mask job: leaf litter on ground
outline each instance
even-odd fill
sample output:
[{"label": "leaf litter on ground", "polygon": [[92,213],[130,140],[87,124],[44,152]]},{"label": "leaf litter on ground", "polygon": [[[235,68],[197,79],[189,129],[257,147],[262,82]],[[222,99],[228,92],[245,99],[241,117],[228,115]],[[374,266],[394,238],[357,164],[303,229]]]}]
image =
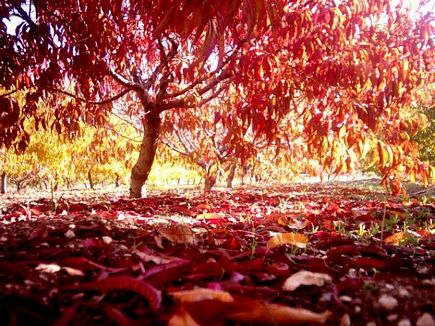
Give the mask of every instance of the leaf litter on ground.
[{"label": "leaf litter on ground", "polygon": [[47,198],[11,203],[0,213],[0,324],[110,324],[127,325],[139,323],[162,325],[254,324],[260,325],[317,324],[394,324],[407,321],[412,324],[430,325],[435,316],[435,259],[434,204],[413,199],[405,201],[362,189],[322,185],[295,185],[210,192],[206,194],[190,191],[156,194],[137,200],[105,196],[103,200],[76,198],[61,198],[55,208]]}]

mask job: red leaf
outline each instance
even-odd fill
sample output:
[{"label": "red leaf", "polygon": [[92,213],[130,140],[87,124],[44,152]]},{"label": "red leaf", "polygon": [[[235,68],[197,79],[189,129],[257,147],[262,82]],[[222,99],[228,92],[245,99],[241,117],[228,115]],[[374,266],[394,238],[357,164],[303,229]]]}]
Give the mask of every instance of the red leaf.
[{"label": "red leaf", "polygon": [[114,321],[115,321],[117,325],[122,326],[132,325],[132,320],[125,315],[124,313],[117,309],[113,307],[105,307],[104,310],[109,317]]},{"label": "red leaf", "polygon": [[54,324],[54,326],[60,326],[72,324],[71,322],[72,322],[77,311],[77,305],[73,305],[64,309],[61,316]]},{"label": "red leaf", "polygon": [[93,282],[86,283],[68,287],[68,286],[63,289],[70,290],[112,291],[122,290],[135,292],[140,295],[148,301],[151,309],[156,310],[160,307],[161,301],[161,292],[154,287],[150,284],[143,281],[138,280],[132,277],[126,276],[116,276]]}]

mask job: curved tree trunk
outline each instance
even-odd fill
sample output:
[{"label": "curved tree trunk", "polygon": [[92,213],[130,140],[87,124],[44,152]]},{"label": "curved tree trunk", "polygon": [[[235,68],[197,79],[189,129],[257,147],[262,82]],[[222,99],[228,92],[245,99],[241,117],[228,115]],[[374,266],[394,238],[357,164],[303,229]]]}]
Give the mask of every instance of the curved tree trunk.
[{"label": "curved tree trunk", "polygon": [[216,175],[206,175],[204,179],[204,190],[206,191],[210,191],[216,183],[217,177]]},{"label": "curved tree trunk", "polygon": [[226,185],[227,188],[232,188],[233,186],[233,182],[235,175],[236,169],[236,165],[234,164],[233,163],[230,167],[228,175],[226,181],[227,184]]},{"label": "curved tree trunk", "polygon": [[147,179],[153,163],[156,151],[157,140],[160,128],[161,120],[158,114],[149,115],[143,125],[144,131],[138,159],[132,170],[130,181],[130,198],[140,198],[142,195],[142,188]]}]

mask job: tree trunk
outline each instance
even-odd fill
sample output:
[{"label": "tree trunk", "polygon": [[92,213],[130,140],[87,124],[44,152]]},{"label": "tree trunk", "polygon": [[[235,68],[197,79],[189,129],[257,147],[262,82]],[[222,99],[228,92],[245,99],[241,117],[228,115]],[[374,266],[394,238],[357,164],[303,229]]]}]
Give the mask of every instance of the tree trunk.
[{"label": "tree trunk", "polygon": [[204,190],[206,191],[210,191],[216,183],[216,179],[217,179],[216,175],[206,175],[204,181]]},{"label": "tree trunk", "polygon": [[138,159],[132,170],[130,181],[130,198],[138,198],[142,197],[142,188],[147,179],[155,157],[157,143],[161,122],[161,120],[158,114],[150,114],[143,125],[144,131]]},{"label": "tree trunk", "polygon": [[90,188],[90,189],[94,190],[94,182],[92,176],[91,170],[89,170],[88,173],[88,180]]},{"label": "tree trunk", "polygon": [[5,172],[4,171],[1,175],[0,188],[0,192],[1,194],[5,194],[7,191],[7,177]]},{"label": "tree trunk", "polygon": [[116,177],[115,182],[115,186],[117,189],[120,185],[120,177],[118,173],[116,173],[115,175]]},{"label": "tree trunk", "polygon": [[225,186],[228,188],[232,188],[233,186],[233,182],[235,175],[236,169],[236,165],[234,164],[233,163],[230,167],[228,175],[226,181],[227,185]]}]

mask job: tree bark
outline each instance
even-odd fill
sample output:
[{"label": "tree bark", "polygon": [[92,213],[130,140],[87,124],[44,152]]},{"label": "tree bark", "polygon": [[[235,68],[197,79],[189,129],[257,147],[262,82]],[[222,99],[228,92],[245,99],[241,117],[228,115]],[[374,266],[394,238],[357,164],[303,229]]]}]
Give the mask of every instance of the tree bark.
[{"label": "tree bark", "polygon": [[206,175],[204,181],[204,190],[206,191],[210,191],[216,183],[217,177],[216,175]]},{"label": "tree bark", "polygon": [[90,189],[94,190],[94,184],[91,171],[90,169],[88,172],[88,179],[90,187]]},{"label": "tree bark", "polygon": [[117,189],[120,185],[120,177],[118,173],[116,173],[115,175],[116,177],[115,182],[115,186]]},{"label": "tree bark", "polygon": [[1,194],[5,194],[7,191],[7,177],[5,172],[4,171],[1,175],[0,192]]},{"label": "tree bark", "polygon": [[153,163],[154,161],[156,151],[157,141],[159,134],[161,122],[161,117],[157,114],[150,114],[143,125],[144,130],[138,159],[132,170],[130,181],[130,198],[138,198],[142,197],[142,188],[147,179]]},{"label": "tree bark", "polygon": [[228,175],[226,181],[227,185],[227,188],[232,188],[233,186],[233,182],[235,175],[236,169],[236,165],[234,164],[233,163],[230,167]]}]

